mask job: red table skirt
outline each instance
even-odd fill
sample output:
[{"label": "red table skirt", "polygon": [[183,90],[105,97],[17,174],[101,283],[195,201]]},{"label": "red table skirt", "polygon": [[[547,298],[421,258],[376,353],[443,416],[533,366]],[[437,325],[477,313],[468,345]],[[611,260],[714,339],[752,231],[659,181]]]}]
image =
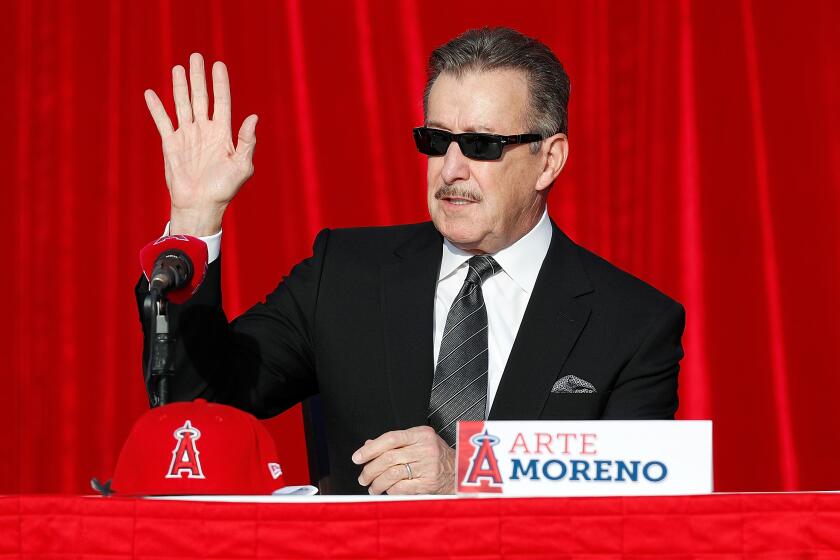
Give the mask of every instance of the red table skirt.
[{"label": "red table skirt", "polygon": [[805,559],[840,559],[840,494],[746,494],[675,497],[531,499],[467,499],[436,501],[253,504],[155,501],[132,499],[61,496],[0,496],[0,558],[19,557],[80,558],[304,558],[540,558],[588,560],[625,559]]}]

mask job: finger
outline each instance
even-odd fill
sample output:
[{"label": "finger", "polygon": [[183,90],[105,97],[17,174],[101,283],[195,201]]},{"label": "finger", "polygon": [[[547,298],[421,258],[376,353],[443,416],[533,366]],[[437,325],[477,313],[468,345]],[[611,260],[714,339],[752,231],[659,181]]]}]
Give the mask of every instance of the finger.
[{"label": "finger", "polygon": [[193,53],[190,58],[190,88],[192,95],[192,110],[195,121],[206,121],[208,118],[208,96],[206,84],[206,79],[203,56],[198,53]]},{"label": "finger", "polygon": [[213,64],[212,71],[213,92],[214,98],[213,120],[225,125],[228,131],[230,131],[231,121],[231,102],[228,72],[225,63],[218,61]]},{"label": "finger", "polygon": [[235,156],[244,159],[249,159],[252,157],[256,141],[255,130],[258,119],[257,115],[250,115],[242,123],[238,136]]},{"label": "finger", "polygon": [[386,492],[390,495],[414,495],[424,493],[422,487],[422,482],[417,480],[411,480],[403,479],[392,485]]},{"label": "finger", "polygon": [[172,69],[173,89],[173,95],[175,103],[178,123],[179,128],[193,122],[192,113],[192,108],[190,102],[187,82],[184,67],[177,65]]},{"label": "finger", "polygon": [[159,133],[162,138],[167,136],[173,133],[173,129],[171,121],[161,101],[153,90],[147,89],[144,93],[145,101]]},{"label": "finger", "polygon": [[360,474],[359,479],[360,485],[364,486],[368,485],[390,467],[396,465],[401,465],[407,474],[407,470],[403,464],[413,462],[419,459],[411,448],[404,447],[386,451],[376,458],[367,463]]},{"label": "finger", "polygon": [[397,430],[395,431],[387,432],[375,439],[367,442],[353,454],[352,461],[356,464],[364,464],[374,459],[389,450],[404,446],[410,444],[405,430]]},{"label": "finger", "polygon": [[394,465],[387,469],[375,479],[371,483],[368,490],[370,495],[378,495],[387,491],[397,483],[403,480],[406,480],[408,476],[407,470],[404,465]]}]

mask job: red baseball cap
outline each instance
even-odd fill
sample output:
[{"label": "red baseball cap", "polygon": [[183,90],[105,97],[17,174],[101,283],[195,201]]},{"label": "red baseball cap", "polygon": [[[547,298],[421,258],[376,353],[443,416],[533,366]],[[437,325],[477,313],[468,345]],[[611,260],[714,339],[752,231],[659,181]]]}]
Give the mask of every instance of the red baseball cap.
[{"label": "red baseball cap", "polygon": [[136,421],[119,455],[113,479],[104,485],[93,479],[93,488],[104,494],[137,495],[291,494],[313,494],[315,487],[285,487],[274,439],[254,416],[233,407],[198,399],[192,402],[179,402],[151,409]]}]

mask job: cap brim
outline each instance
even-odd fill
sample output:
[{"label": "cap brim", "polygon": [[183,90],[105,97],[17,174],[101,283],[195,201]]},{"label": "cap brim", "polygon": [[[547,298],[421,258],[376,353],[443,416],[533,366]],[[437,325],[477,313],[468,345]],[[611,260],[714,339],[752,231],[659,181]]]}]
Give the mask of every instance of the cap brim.
[{"label": "cap brim", "polygon": [[311,496],[317,494],[319,490],[315,487],[310,485],[304,485],[302,486],[284,486],[272,492],[272,495],[281,496],[279,495]]}]

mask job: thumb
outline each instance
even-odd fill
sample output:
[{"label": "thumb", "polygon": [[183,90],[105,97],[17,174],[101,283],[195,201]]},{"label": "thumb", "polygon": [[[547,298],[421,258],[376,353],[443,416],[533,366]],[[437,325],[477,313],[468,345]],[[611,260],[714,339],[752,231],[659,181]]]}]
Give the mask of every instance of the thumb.
[{"label": "thumb", "polygon": [[249,157],[253,152],[255,146],[256,140],[255,130],[258,119],[258,115],[252,114],[243,121],[238,134],[238,142],[235,150],[238,157],[245,158]]}]

